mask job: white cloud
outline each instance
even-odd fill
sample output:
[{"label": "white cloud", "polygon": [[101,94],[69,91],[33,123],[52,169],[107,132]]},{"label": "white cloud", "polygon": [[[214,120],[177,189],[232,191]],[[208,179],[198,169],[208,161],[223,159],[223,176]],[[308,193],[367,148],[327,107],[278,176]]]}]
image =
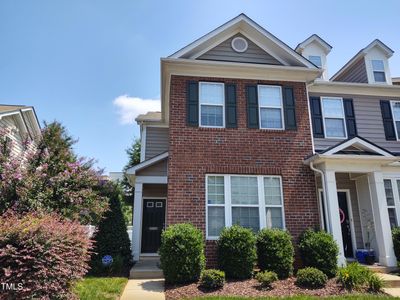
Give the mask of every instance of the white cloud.
[{"label": "white cloud", "polygon": [[121,124],[133,124],[136,117],[140,114],[144,114],[150,111],[160,111],[161,105],[160,100],[154,99],[144,99],[137,97],[131,97],[127,95],[121,95],[113,100],[113,104],[117,107],[119,116],[120,116],[120,120]]}]

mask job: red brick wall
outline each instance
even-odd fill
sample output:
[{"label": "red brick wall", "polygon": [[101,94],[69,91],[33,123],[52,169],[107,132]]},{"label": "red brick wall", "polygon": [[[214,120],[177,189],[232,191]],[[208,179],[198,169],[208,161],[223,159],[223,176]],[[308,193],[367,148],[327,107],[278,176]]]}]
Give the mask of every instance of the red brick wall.
[{"label": "red brick wall", "polygon": [[[170,134],[168,180],[167,224],[190,222],[205,232],[205,175],[210,173],[241,174],[281,175],[283,184],[285,215],[286,227],[296,240],[299,235],[304,229],[318,225],[319,221],[314,176],[310,169],[303,164],[303,159],[312,153],[312,142],[305,84],[297,82],[280,82],[211,78],[198,78],[179,76],[172,76],[170,95]],[[186,125],[186,85],[188,80],[219,81],[236,84],[237,92],[237,103],[238,129],[215,129],[190,127]],[[296,101],[296,107],[297,131],[247,129],[245,86],[249,84],[281,84],[293,87]],[[208,265],[215,265],[215,242],[207,242],[206,253]]]}]

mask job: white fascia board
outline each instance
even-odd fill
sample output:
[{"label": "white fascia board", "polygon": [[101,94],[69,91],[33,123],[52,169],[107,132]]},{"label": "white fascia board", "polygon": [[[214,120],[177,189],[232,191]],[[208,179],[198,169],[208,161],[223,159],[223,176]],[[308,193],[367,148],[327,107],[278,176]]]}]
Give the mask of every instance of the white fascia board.
[{"label": "white fascia board", "polygon": [[400,157],[394,157],[396,156],[389,157],[379,156],[369,155],[371,156],[363,155],[352,155],[340,154],[328,155],[320,154],[316,154],[303,161],[305,165],[309,165],[312,161],[315,164],[319,164],[325,162],[331,161],[335,161],[343,163],[349,163],[349,167],[351,168],[351,164],[355,164],[356,162],[361,163],[365,162],[366,163],[373,163],[388,164],[399,161]]},{"label": "white fascia board", "polygon": [[126,171],[126,174],[131,175],[135,175],[136,171],[138,171],[154,164],[168,157],[168,152],[166,152],[144,161],[130,168]]},{"label": "white fascia board", "polygon": [[317,42],[323,49],[325,52],[325,54],[327,54],[331,51],[332,47],[331,45],[330,45],[317,35],[315,33],[308,38],[299,44],[298,45],[295,49],[296,52],[304,50],[304,48],[308,45],[313,42]]},{"label": "white fascia board", "polygon": [[[354,138],[343,143],[337,146],[322,154],[324,156],[335,155],[335,153],[345,149],[351,146],[354,146],[361,145],[371,151],[381,155],[385,157],[394,157],[392,154],[377,147],[357,137]],[[344,155],[347,156],[349,155]]]},{"label": "white fascia board", "polygon": [[317,93],[326,94],[331,93],[347,95],[364,95],[386,97],[400,97],[400,85],[387,85],[379,84],[359,83],[337,82],[316,80],[308,87],[310,93]]}]

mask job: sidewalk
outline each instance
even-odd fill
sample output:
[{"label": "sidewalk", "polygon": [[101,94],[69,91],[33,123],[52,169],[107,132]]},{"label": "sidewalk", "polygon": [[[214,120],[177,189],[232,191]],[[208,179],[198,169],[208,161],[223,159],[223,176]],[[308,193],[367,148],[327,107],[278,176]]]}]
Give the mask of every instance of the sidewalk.
[{"label": "sidewalk", "polygon": [[158,279],[130,279],[127,284],[120,299],[121,300],[165,300],[164,287],[164,281],[163,277]]}]

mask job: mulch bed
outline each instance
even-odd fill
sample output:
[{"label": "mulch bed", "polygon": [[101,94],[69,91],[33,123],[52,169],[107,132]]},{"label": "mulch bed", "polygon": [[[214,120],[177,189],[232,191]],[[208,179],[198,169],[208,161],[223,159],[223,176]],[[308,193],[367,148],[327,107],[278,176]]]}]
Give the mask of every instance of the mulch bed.
[{"label": "mulch bed", "polygon": [[213,296],[217,295],[222,296],[243,296],[247,297],[268,296],[284,296],[305,295],[322,296],[343,295],[349,293],[336,283],[336,279],[330,279],[325,288],[319,289],[309,289],[301,288],[295,285],[295,278],[293,277],[285,280],[281,280],[273,283],[273,288],[270,290],[260,288],[260,284],[254,279],[236,281],[228,280],[222,289],[209,291],[210,290],[205,290],[199,287],[197,283],[182,285],[174,285],[168,284],[165,286],[166,292],[166,299],[169,300],[182,299],[203,296]]}]

